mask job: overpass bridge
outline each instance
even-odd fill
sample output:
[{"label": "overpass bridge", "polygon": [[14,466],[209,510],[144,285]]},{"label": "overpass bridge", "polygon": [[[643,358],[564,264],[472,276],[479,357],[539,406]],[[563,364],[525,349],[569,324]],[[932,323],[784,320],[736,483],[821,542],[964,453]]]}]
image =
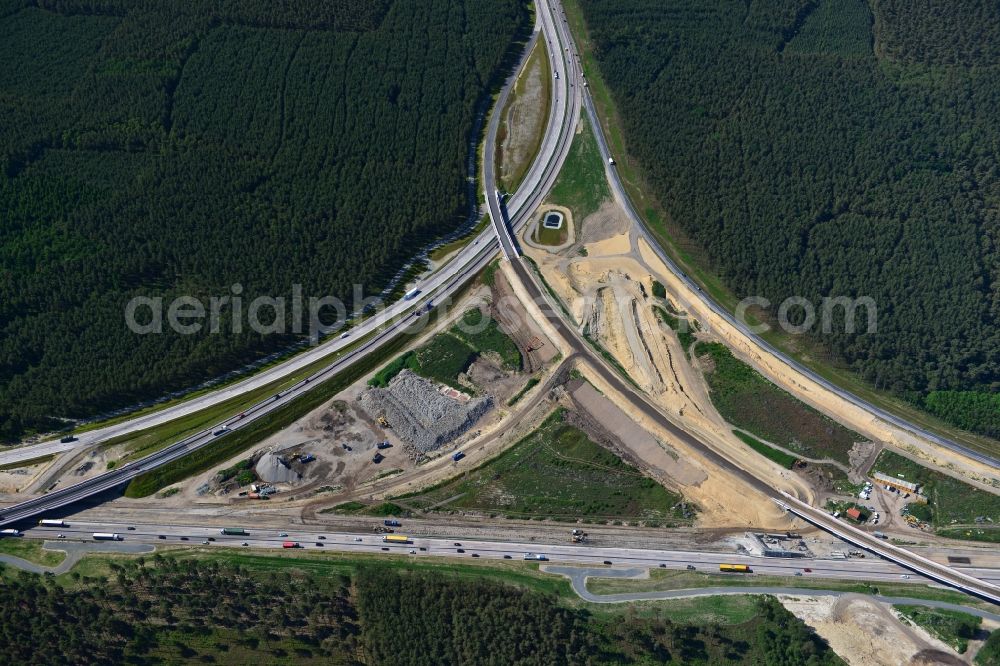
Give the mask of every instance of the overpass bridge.
[{"label": "overpass bridge", "polygon": [[492,193],[487,189],[487,200],[492,223],[492,227],[495,233],[505,260],[509,261],[516,257],[520,256],[520,250],[511,230],[510,222],[502,196],[497,189],[492,188]]}]

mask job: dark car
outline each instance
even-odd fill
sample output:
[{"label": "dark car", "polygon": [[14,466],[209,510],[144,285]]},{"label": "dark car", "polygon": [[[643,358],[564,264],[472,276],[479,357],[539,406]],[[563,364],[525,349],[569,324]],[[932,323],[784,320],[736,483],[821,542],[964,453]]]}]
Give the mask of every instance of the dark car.
[{"label": "dark car", "polygon": [[456,552],[461,553],[465,553],[465,550],[461,548],[460,548],[456,550],[458,551]]},{"label": "dark car", "polygon": [[128,525],[127,530],[132,531],[136,530],[136,527],[134,526],[129,526]]},{"label": "dark car", "polygon": [[603,563],[605,565],[612,565],[612,561],[608,560],[604,560]]},{"label": "dark car", "polygon": [[474,558],[478,558],[481,556],[477,553],[474,553],[470,556]]},{"label": "dark car", "polygon": [[421,551],[425,551],[428,549],[425,547],[419,547],[419,550]]},{"label": "dark car", "polygon": [[325,545],[321,542],[316,542],[315,546],[322,547]]},{"label": "dark car", "polygon": [[664,563],[660,563],[659,566],[661,568],[666,568],[666,564]]},{"label": "dark car", "polygon": [[182,536],[181,535],[180,540],[184,541],[188,541],[189,539],[190,538],[186,536]]},{"label": "dark car", "polygon": [[216,540],[215,537],[208,537],[207,540],[211,542],[214,542]]},{"label": "dark car", "polygon": [[157,538],[160,539],[166,539],[166,536],[164,535],[158,535]]},{"label": "dark car", "polygon": [[509,555],[503,555],[503,559],[511,559],[513,558]]},{"label": "dark car", "polygon": [[327,538],[325,536],[321,535],[317,537],[319,538],[317,539],[324,540]]},{"label": "dark car", "polygon": [[812,569],[810,568],[804,568],[803,571],[807,573],[811,573],[812,571]]},{"label": "dark car", "polygon": [[382,547],[381,550],[384,551],[389,551],[389,548],[387,547]]},{"label": "dark car", "polygon": [[455,542],[453,545],[456,547],[460,547],[463,545],[459,542]]}]

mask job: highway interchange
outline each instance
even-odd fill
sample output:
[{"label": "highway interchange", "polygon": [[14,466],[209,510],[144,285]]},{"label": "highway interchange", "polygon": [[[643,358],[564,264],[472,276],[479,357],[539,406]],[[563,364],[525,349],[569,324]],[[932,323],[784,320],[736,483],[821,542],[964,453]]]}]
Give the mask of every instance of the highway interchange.
[{"label": "highway interchange", "polygon": [[[500,247],[514,274],[536,304],[548,304],[548,319],[568,344],[609,386],[641,409],[654,422],[689,442],[713,462],[731,471],[768,496],[780,499],[769,480],[757,479],[688,434],[607,366],[572,326],[568,326],[537,283],[534,274],[519,258],[512,232],[526,223],[554,182],[571,145],[581,107],[586,107],[605,160],[610,156],[588,91],[582,86],[576,51],[557,3],[539,2],[535,39],[545,36],[555,77],[551,115],[539,156],[518,191],[504,203],[497,194],[493,169],[498,118],[517,74],[511,76],[502,90],[487,130],[483,182],[493,226],[460,251],[450,262],[422,283],[419,298],[398,302],[352,329],[348,338],[337,337],[243,381],[186,402],[147,415],[81,434],[77,442],[47,442],[0,453],[0,464],[85,447],[121,434],[163,423],[268,384],[336,352],[348,349],[327,367],[236,416],[147,457],[110,472],[1,510],[0,525],[12,525],[111,489],[151,469],[174,460],[250,424],[280,408],[410,328],[430,303],[439,303],[457,292],[494,257]],[[621,564],[718,565],[718,555],[648,551],[588,550],[569,546],[545,546],[549,559],[588,562],[609,560]],[[902,421],[831,385],[767,345],[738,322],[733,322],[743,333],[777,357],[885,421],[982,461],[982,456]],[[923,571],[932,577],[1000,603],[995,569],[959,571],[933,562],[933,569]],[[904,575],[896,565],[874,560],[823,561],[813,571],[829,577],[853,578]],[[729,320],[733,318],[692,283],[661,250],[631,206],[614,169],[608,168],[609,178],[620,201],[667,266],[699,293],[707,306]],[[407,553],[409,548],[370,543],[370,534],[359,545],[352,535],[330,535],[321,541],[318,534],[301,538],[315,548],[340,548],[372,553],[375,548]],[[522,556],[525,544],[474,542],[472,551],[484,557]],[[912,569],[925,564],[888,550],[873,536],[860,532],[852,536],[861,547],[897,559]],[[455,546],[422,539],[415,543],[416,554],[456,555]],[[753,559],[754,570],[790,575],[798,569],[794,564]],[[797,512],[818,526],[830,530],[829,517],[823,512],[803,505]],[[210,528],[164,528],[157,529],[185,529],[189,539],[212,535],[218,545],[229,543]],[[122,531],[129,540],[151,539],[162,544],[158,531]],[[270,547],[278,537],[250,535],[251,546]],[[112,526],[93,526],[93,531],[108,531]]]},{"label": "highway interchange", "polygon": [[[522,560],[526,552],[545,556],[547,562],[591,565],[636,566],[686,570],[690,564],[699,572],[719,574],[719,564],[748,564],[757,575],[793,576],[797,573],[825,579],[900,582],[910,571],[875,557],[842,559],[799,558],[795,559],[769,558],[711,552],[630,548],[594,547],[583,544],[545,544],[413,536],[409,544],[384,543],[381,536],[373,533],[336,533],[298,526],[282,529],[237,525],[229,526],[246,528],[247,536],[223,535],[219,526],[172,524],[135,524],[79,521],[68,519],[66,527],[32,527],[25,531],[27,537],[58,541],[58,534],[63,534],[67,540],[91,541],[94,532],[119,533],[122,544],[189,545],[208,547],[229,547],[259,549],[282,549],[285,541],[297,542],[301,550],[330,551],[352,554],[378,554],[384,552],[421,557],[436,556],[476,559],[503,559]],[[993,582],[1000,582],[1000,570],[963,567],[962,572]],[[395,533],[406,535],[405,523]]]}]

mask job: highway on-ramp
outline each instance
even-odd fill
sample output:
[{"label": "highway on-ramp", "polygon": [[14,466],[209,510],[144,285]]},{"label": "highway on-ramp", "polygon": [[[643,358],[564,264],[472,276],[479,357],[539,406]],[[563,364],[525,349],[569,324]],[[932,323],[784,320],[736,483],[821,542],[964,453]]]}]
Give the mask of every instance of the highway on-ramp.
[{"label": "highway on-ramp", "polygon": [[[322,369],[253,405],[241,413],[152,454],[111,471],[0,510],[0,525],[11,525],[121,486],[139,476],[182,457],[265,417],[334,376],[368,354],[375,352],[390,340],[419,325],[419,319],[432,302],[438,303],[454,294],[492,260],[498,249],[496,233],[487,229],[446,266],[422,284],[420,298],[399,302],[351,333],[355,342],[362,335],[368,336]],[[547,2],[538,2],[537,22],[540,32],[548,41],[552,70],[561,73],[554,86],[550,120],[540,151],[518,191],[510,198],[512,224],[516,227],[525,224],[553,184],[570,149],[580,108],[579,88],[568,85],[573,65],[570,61],[567,37],[557,29],[558,25]],[[81,435],[79,441],[67,444],[68,448],[90,445],[116,435],[177,417],[181,414],[213,403],[198,399],[145,417]],[[516,78],[516,71],[507,81],[491,116],[486,139],[484,170],[491,174],[500,113]],[[343,348],[352,340],[339,338],[298,356],[280,366],[282,376]],[[268,376],[268,382],[256,376],[217,393],[227,397],[273,381],[273,369],[260,374]],[[22,460],[40,455],[38,447],[23,447],[4,453],[8,457],[20,454]]]}]

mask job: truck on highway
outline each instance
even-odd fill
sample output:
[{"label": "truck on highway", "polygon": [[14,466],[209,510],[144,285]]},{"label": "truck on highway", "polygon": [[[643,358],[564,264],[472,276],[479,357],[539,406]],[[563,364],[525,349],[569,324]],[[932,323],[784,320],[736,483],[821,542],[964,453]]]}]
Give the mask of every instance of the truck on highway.
[{"label": "truck on highway", "polygon": [[38,521],[39,526],[52,527],[68,527],[64,520],[60,519],[42,519]]},{"label": "truck on highway", "polygon": [[465,457],[465,454],[460,451],[453,454],[452,458],[454,462],[458,462],[459,461]]},{"label": "truck on highway", "polygon": [[400,521],[393,519],[388,519],[384,520],[384,525],[388,527],[400,527],[401,525]]},{"label": "truck on highway", "polygon": [[107,540],[116,541],[122,539],[118,533],[102,533],[98,532],[91,535],[94,540]]},{"label": "truck on highway", "polygon": [[12,536],[16,537],[23,536],[19,530],[11,528],[0,530],[0,536]]},{"label": "truck on highway", "polygon": [[407,301],[412,300],[421,293],[421,289],[414,288],[405,293],[404,298]]},{"label": "truck on highway", "polygon": [[529,552],[526,552],[523,557],[524,560],[546,561],[549,559],[543,554],[537,554]]},{"label": "truck on highway", "polygon": [[720,564],[720,572],[729,572],[748,573],[752,572],[751,569],[748,565],[740,564]]},{"label": "truck on highway", "polygon": [[301,547],[299,543],[294,541],[289,541],[287,540],[283,542],[282,547],[288,549],[300,548]]},{"label": "truck on highway", "polygon": [[407,536],[394,534],[384,535],[382,539],[384,543],[388,543],[407,544],[412,543],[411,539]]},{"label": "truck on highway", "polygon": [[611,158],[609,155],[608,160],[608,164],[613,166],[617,163],[615,161],[612,156]]},{"label": "truck on highway", "polygon": [[250,534],[243,528],[227,528],[229,527],[220,529],[220,534],[230,536],[247,536]]}]

